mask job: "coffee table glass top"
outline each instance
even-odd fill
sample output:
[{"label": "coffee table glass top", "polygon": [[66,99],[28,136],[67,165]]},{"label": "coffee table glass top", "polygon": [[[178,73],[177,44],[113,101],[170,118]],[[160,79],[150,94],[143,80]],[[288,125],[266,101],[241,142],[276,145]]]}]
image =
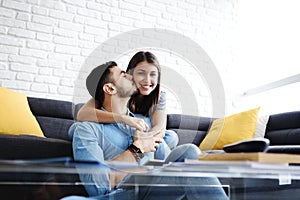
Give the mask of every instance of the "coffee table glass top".
[{"label": "coffee table glass top", "polygon": [[13,160],[15,161],[0,160],[0,173],[8,172],[29,173],[36,173],[45,174],[49,173],[64,174],[97,173],[103,173],[107,169],[120,173],[130,173],[147,175],[152,176],[191,176],[198,177],[209,176],[242,178],[283,179],[291,178],[290,179],[300,180],[300,166],[296,165],[290,165],[286,163],[266,163],[247,161],[193,161],[189,160],[183,163],[172,163],[160,166],[139,166],[134,163],[129,163],[111,162],[104,164],[93,162],[74,162],[70,159],[66,158],[57,158],[55,159],[31,160]]}]

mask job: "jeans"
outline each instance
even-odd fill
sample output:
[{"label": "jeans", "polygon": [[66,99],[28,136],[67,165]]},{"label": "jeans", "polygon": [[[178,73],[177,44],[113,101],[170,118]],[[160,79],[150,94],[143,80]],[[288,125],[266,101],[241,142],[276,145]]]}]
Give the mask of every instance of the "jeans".
[{"label": "jeans", "polygon": [[[93,161],[101,163],[105,163],[106,160],[110,160],[116,156],[122,153],[128,149],[129,145],[133,143],[135,129],[132,128],[124,124],[100,124],[92,122],[83,122],[81,123],[77,123],[72,125],[69,132],[73,132],[73,151],[74,159],[78,161]],[[80,174],[80,178],[84,181],[94,182],[96,184],[91,186],[86,186],[86,189],[90,196],[106,193],[111,190],[109,181],[108,172],[103,173]],[[144,164],[148,160],[153,157],[153,152],[145,154],[144,158],[139,161],[140,165]],[[164,154],[166,151],[163,147],[158,150],[164,152],[159,154]],[[162,145],[168,149],[167,145],[163,141]]]},{"label": "jeans", "polygon": [[165,135],[163,138],[163,139],[162,143],[160,143],[157,149],[154,154],[154,158],[157,159],[161,160],[165,160],[170,153],[172,149],[173,149],[177,146],[178,142],[178,137],[177,133],[171,130],[166,130]]},{"label": "jeans", "polygon": [[177,145],[179,141],[179,140],[178,136],[176,132],[171,130],[166,130],[165,132],[165,136],[163,138],[166,144],[169,146],[170,150],[173,150]]},{"label": "jeans", "polygon": [[[123,124],[101,124],[90,122],[75,123],[70,129],[70,132],[73,136],[73,152],[75,160],[80,161],[94,161],[102,163],[113,158],[118,155],[124,152],[133,141],[135,129],[134,129]],[[132,175],[128,175],[116,188],[110,188],[109,173],[111,170],[108,168],[93,168],[88,174],[84,173],[80,173],[81,182],[94,183],[85,185],[86,190],[90,196],[96,196],[96,199],[132,199],[136,191],[134,188],[122,187],[124,182],[132,177]],[[144,199],[158,198],[158,192],[173,190],[174,196],[172,196],[180,199],[182,195],[189,196],[195,194],[199,195],[203,193],[203,189],[199,191],[199,187],[186,187],[191,181],[199,184],[210,182],[215,185],[219,185],[218,179],[214,178],[195,178],[195,180],[190,178],[168,177],[156,177],[145,179],[150,184],[156,184],[164,182],[178,183],[184,185],[181,189],[177,189],[170,187],[141,187],[138,196]],[[198,155],[201,153],[198,147],[192,144],[185,144],[174,148],[174,150],[169,154],[164,156],[166,157],[165,162],[182,162],[186,159],[198,159]],[[154,153],[147,153],[143,159],[141,159],[139,164],[142,164],[152,157]],[[217,188],[213,190],[213,197],[214,196],[224,190]],[[169,148],[164,140],[160,145]],[[158,147],[157,152],[165,152],[165,148],[159,149]],[[172,143],[177,144],[176,139],[168,141],[176,141]],[[166,137],[167,140],[173,138],[172,137]]]}]

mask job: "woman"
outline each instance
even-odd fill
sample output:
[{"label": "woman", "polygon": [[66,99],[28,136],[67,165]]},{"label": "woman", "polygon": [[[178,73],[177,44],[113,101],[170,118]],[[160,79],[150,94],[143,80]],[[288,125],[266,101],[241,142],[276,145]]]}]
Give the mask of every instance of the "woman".
[{"label": "woman", "polygon": [[[93,99],[89,100],[79,111],[77,117],[77,121],[91,121],[103,123],[124,123],[141,131],[147,132],[150,134],[154,134],[159,137],[163,138],[169,149],[162,153],[164,151],[158,151],[155,155],[155,159],[165,159],[168,155],[171,149],[173,149],[178,144],[178,135],[173,131],[165,130],[166,124],[166,115],[165,111],[166,107],[166,102],[165,93],[160,91],[160,77],[161,69],[158,60],[152,53],[140,51],[133,56],[128,65],[126,72],[132,75],[135,83],[138,89],[138,92],[132,96],[129,102],[129,107],[130,111],[136,114],[140,114],[146,117],[150,117],[152,126],[150,130],[147,124],[143,119],[132,117],[128,115],[120,115],[113,113],[103,111],[99,109],[99,103]],[[167,148],[161,146],[158,148]]]}]

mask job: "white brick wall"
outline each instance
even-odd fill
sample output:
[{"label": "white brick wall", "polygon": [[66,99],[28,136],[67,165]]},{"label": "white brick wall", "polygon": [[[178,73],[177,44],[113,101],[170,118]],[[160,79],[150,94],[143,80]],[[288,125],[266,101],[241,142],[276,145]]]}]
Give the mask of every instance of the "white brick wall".
[{"label": "white brick wall", "polygon": [[[221,75],[226,92],[235,84],[230,79],[230,68],[233,62],[234,52],[234,39],[237,13],[237,0],[212,1],[208,0],[168,0],[164,1],[152,0],[53,0],[45,0],[41,1],[35,0],[20,1],[16,0],[0,0],[0,85],[26,94],[30,96],[68,100],[72,101],[75,84],[78,75],[85,60],[97,47],[108,39],[125,32],[141,28],[162,28],[182,34],[199,44],[213,61]],[[199,103],[199,112],[193,114],[210,115],[212,110],[209,93],[205,84],[186,60],[177,55],[165,50],[152,49],[159,59],[162,66],[168,66],[180,73],[189,83]],[[169,91],[168,112],[181,112],[176,101],[176,95]],[[133,49],[117,59],[121,66],[125,67],[133,53],[137,51]],[[130,41],[119,41],[113,46],[109,46],[102,51],[118,51],[118,47],[130,46]],[[176,83],[179,88],[181,83]],[[233,97],[227,96],[229,100]],[[231,104],[228,100],[229,108]]]}]

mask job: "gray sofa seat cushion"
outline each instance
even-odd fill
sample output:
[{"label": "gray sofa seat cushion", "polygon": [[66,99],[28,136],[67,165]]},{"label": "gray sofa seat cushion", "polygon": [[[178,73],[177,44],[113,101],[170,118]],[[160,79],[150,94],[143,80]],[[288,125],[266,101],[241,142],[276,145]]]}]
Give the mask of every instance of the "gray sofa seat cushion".
[{"label": "gray sofa seat cushion", "polygon": [[0,159],[36,159],[40,158],[63,157],[72,157],[72,144],[70,141],[60,140],[62,139],[47,138],[29,135],[16,135],[0,134],[1,145],[0,146]]}]

